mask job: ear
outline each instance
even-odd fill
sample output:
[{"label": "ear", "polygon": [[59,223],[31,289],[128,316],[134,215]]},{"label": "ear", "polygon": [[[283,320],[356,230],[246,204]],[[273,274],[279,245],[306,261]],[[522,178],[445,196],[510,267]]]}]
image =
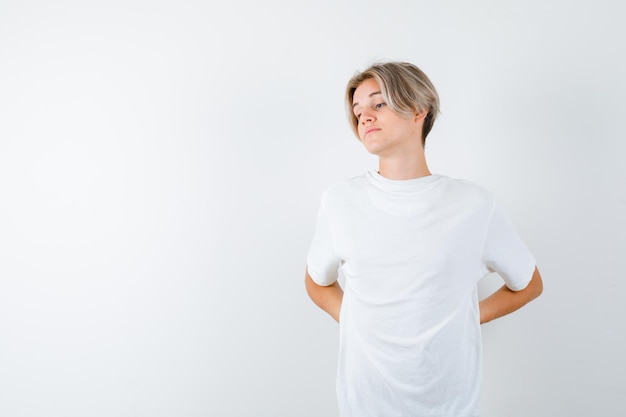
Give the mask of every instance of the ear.
[{"label": "ear", "polygon": [[428,110],[426,109],[424,110],[420,110],[416,111],[414,118],[415,123],[416,122],[421,121],[425,119],[428,113]]}]

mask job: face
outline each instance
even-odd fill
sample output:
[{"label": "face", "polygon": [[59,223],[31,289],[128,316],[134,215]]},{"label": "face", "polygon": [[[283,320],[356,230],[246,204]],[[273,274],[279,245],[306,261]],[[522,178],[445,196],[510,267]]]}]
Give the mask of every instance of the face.
[{"label": "face", "polygon": [[385,102],[378,83],[375,79],[370,78],[361,83],[355,90],[353,98],[353,110],[358,122],[358,131],[359,137],[366,148],[371,153],[380,156],[391,156],[399,152],[406,152],[417,145],[422,146],[421,135],[423,122],[426,112],[419,113],[408,118],[392,110]]}]

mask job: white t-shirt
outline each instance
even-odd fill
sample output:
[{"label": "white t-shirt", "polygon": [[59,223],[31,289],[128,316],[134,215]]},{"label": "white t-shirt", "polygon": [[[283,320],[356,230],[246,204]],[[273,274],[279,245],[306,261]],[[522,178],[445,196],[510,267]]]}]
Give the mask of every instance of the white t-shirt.
[{"label": "white t-shirt", "polygon": [[435,174],[411,180],[390,180],[373,171],[335,185],[323,192],[315,231],[307,258],[307,270],[318,285],[329,285],[337,281],[339,268],[345,276],[344,295],[340,316],[340,348],[337,379],[338,403],[342,417],[459,417],[478,416],[482,369],[482,352],[476,283],[490,272],[498,272],[510,289],[519,290],[526,287],[534,271],[535,260],[490,192],[471,182]]}]

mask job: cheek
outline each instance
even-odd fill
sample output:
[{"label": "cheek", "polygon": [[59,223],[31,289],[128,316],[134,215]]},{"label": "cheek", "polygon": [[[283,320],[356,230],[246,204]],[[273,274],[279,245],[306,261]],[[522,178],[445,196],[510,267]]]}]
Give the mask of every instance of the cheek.
[{"label": "cheek", "polygon": [[361,125],[357,125],[356,128],[358,135],[359,140],[362,141],[363,139],[363,129]]}]

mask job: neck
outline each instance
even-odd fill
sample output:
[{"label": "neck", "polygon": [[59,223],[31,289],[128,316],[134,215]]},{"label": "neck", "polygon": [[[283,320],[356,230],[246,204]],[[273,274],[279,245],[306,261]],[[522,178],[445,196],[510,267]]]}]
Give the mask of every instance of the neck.
[{"label": "neck", "polygon": [[425,159],[423,148],[419,149],[421,150],[383,157],[379,155],[379,174],[386,178],[394,180],[405,180],[418,178],[431,175]]}]

